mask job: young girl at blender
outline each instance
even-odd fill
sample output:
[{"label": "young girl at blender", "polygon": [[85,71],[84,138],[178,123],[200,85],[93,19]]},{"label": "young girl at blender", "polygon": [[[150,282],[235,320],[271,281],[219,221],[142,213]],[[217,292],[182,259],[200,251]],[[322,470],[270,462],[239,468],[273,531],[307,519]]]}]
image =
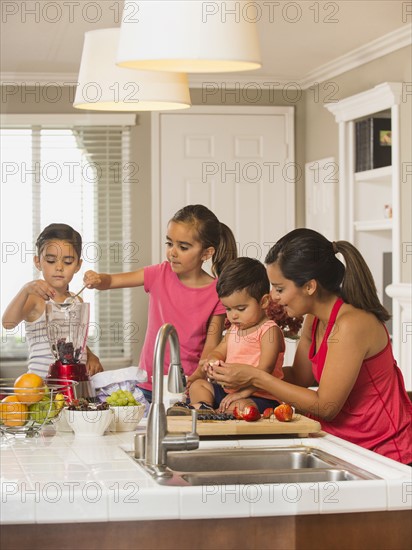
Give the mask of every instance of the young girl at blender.
[{"label": "young girl at blender", "polygon": [[[44,279],[39,279],[26,283],[10,303],[3,314],[2,323],[4,328],[13,329],[24,320],[29,351],[29,360],[28,371],[35,373],[44,378],[47,374],[50,365],[55,359],[52,354],[47,336],[45,316],[45,304],[50,298],[58,303],[64,302],[71,294],[69,290],[69,283],[82,266],[81,256],[82,240],[80,234],[71,227],[65,224],[51,224],[44,229],[36,241],[36,248],[37,254],[34,258],[35,267],[42,273]],[[87,348],[87,357],[84,358],[88,374],[92,375],[103,370],[98,357]]]},{"label": "young girl at blender", "polygon": [[[147,399],[151,400],[153,356],[157,332],[164,323],[174,324],[179,337],[181,360],[185,374],[189,376],[188,387],[197,378],[202,377],[201,366],[205,357],[220,342],[224,324],[225,310],[218,297],[216,290],[217,280],[203,269],[203,263],[211,258],[213,275],[218,277],[225,263],[237,256],[235,239],[230,229],[221,222],[217,218],[209,209],[202,205],[187,205],[176,213],[168,223],[166,238],[166,261],[160,264],[145,267],[133,272],[114,274],[100,274],[90,271],[85,273],[84,282],[88,287],[100,290],[142,286],[149,295],[148,322],[144,344],[140,356],[140,367],[146,371],[148,378],[146,383],[139,384]],[[169,350],[166,349],[165,368],[169,363]]]},{"label": "young girl at blender", "polygon": [[217,293],[226,309],[227,318],[231,324],[219,345],[207,356],[203,371],[203,378],[195,380],[190,387],[189,394],[191,405],[177,403],[168,411],[168,415],[179,415],[190,414],[190,408],[216,409],[220,412],[232,412],[236,405],[241,410],[247,405],[255,405],[261,413],[268,407],[275,407],[279,404],[273,396],[264,391],[258,391],[253,387],[229,389],[206,378],[211,366],[221,361],[227,364],[236,363],[247,364],[279,378],[283,378],[282,369],[285,347],[282,331],[276,323],[267,317],[267,310],[270,304],[270,285],[265,266],[256,259],[242,257],[229,263],[222,272],[217,284]]}]

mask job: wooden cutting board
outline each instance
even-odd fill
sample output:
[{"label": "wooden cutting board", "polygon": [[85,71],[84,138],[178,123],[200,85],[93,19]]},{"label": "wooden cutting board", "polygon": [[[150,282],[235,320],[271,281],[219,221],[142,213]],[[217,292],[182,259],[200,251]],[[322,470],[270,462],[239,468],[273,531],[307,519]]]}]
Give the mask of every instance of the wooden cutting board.
[{"label": "wooden cutting board", "polygon": [[[290,422],[281,422],[274,418],[268,419],[261,419],[255,422],[247,422],[243,420],[228,420],[224,421],[212,420],[211,421],[201,420],[197,421],[197,431],[200,436],[242,435],[274,434],[272,435],[296,434],[300,437],[306,437],[310,434],[315,433],[321,430],[321,423],[296,413]],[[191,417],[177,416],[169,416],[167,419],[169,431],[176,432],[191,432]]]}]

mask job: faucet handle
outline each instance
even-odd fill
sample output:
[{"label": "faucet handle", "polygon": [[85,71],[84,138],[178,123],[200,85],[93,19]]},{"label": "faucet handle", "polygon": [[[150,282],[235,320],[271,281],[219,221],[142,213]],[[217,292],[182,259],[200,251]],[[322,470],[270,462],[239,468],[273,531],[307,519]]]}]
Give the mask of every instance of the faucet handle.
[{"label": "faucet handle", "polygon": [[186,378],[182,367],[180,363],[173,363],[169,365],[168,382],[168,391],[171,393],[182,393],[186,387]]},{"label": "faucet handle", "polygon": [[197,415],[198,411],[195,409],[194,408],[191,412],[192,425],[191,429],[191,433],[197,435]]}]

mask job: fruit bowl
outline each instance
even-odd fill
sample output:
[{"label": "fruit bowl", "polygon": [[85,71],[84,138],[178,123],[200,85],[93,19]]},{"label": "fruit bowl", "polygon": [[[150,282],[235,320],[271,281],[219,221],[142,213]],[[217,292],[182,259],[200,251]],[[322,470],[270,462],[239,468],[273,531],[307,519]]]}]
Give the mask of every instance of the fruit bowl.
[{"label": "fruit bowl", "polygon": [[[0,432],[2,436],[19,437],[23,438],[37,436],[45,425],[52,424],[58,419],[65,402],[65,398],[68,388],[74,389],[77,382],[57,379],[42,380],[39,376],[27,373],[16,380],[12,378],[0,378]],[[18,380],[30,381],[32,377],[36,382],[36,386],[25,383],[19,385]],[[38,378],[41,382],[37,383]]]},{"label": "fruit bowl", "polygon": [[137,427],[144,415],[145,409],[145,405],[141,404],[136,405],[120,406],[111,406],[110,408],[114,414],[113,420],[112,429],[119,432],[128,431],[134,431]]},{"label": "fruit bowl", "polygon": [[104,433],[109,427],[113,418],[113,412],[110,408],[105,410],[71,410],[67,408],[63,409],[64,418],[75,434],[76,437],[95,437],[104,435]]}]

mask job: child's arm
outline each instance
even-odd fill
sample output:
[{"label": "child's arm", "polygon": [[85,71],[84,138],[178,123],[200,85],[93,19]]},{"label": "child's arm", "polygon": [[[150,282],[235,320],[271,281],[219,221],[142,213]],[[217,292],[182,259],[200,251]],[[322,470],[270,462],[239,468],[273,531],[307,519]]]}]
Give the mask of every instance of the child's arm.
[{"label": "child's arm", "polygon": [[206,369],[209,361],[224,360],[226,357],[226,342],[224,337],[222,341],[222,334],[224,326],[225,315],[217,315],[212,317],[208,326],[208,330],[202,354],[197,368],[187,380],[187,387],[189,388],[192,382],[197,379],[202,378],[202,379],[206,378]]},{"label": "child's arm", "polygon": [[55,296],[55,290],[45,281],[41,279],[26,283],[10,303],[4,312],[2,319],[2,324],[5,329],[10,329],[14,328],[24,320],[29,321],[34,321],[40,317],[44,309],[44,302]]},{"label": "child's arm", "polygon": [[215,315],[212,316],[208,326],[206,338],[201,357],[199,363],[203,362],[205,364],[210,355],[215,353],[219,353],[223,354],[223,361],[226,357],[226,340],[224,337],[222,340],[222,335],[224,327],[225,315]]},{"label": "child's arm", "polygon": [[89,375],[91,376],[99,372],[103,372],[103,368],[98,357],[87,347],[86,349],[87,353],[86,369]]},{"label": "child's arm", "polygon": [[144,282],[144,268],[132,272],[112,274],[98,273],[89,270],[85,274],[83,280],[85,285],[90,289],[94,288],[98,290],[104,290],[120,288],[127,288],[143,286]]},{"label": "child's arm", "polygon": [[258,369],[263,370],[271,374],[277,361],[279,353],[285,350],[285,345],[281,329],[277,326],[272,326],[264,333],[261,339],[261,344],[260,348],[261,350],[259,363],[257,367]]}]

